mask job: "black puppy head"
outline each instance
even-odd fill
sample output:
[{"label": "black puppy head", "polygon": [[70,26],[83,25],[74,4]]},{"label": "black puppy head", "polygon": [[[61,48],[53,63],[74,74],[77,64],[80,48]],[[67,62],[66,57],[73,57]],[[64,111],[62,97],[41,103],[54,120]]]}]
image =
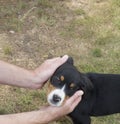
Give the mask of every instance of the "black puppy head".
[{"label": "black puppy head", "polygon": [[92,85],[89,79],[83,74],[78,71],[73,64],[73,59],[70,57],[69,57],[66,63],[65,63],[58,68],[53,75],[50,80],[50,85],[51,83],[52,87],[54,87],[52,91],[48,94],[48,101],[51,105],[56,106],[61,106],[63,103],[66,97],[67,96],[71,96],[78,90],[83,90],[85,93],[88,89],[89,91],[92,87]]}]

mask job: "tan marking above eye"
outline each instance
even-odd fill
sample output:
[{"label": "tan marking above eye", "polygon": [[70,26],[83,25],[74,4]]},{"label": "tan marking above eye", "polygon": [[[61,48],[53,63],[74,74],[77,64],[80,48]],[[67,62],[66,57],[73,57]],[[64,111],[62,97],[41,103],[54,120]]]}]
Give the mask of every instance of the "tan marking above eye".
[{"label": "tan marking above eye", "polygon": [[61,76],[60,79],[62,81],[64,81],[64,76]]},{"label": "tan marking above eye", "polygon": [[72,82],[70,85],[70,88],[74,88],[75,86],[74,82],[73,84]]}]

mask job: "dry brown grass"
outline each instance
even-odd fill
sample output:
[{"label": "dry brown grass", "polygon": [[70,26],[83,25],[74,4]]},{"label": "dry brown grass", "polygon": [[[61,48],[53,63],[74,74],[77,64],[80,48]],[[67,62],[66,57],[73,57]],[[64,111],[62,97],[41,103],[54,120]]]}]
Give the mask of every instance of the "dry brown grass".
[{"label": "dry brown grass", "polygon": [[[36,0],[38,1],[31,0],[23,1],[25,0],[20,0],[19,3],[15,0],[11,1],[3,0],[5,1],[0,1],[0,11],[1,9],[0,18],[0,59],[25,68],[28,69],[33,69],[41,64],[46,59],[67,54],[73,57],[76,65],[79,70],[86,72],[90,71],[106,73],[120,73],[120,41],[119,43],[120,35],[120,17],[119,13],[120,11],[118,1],[120,0],[90,0],[67,0],[63,1],[55,0]],[[37,109],[41,106],[46,103],[46,88],[41,91],[32,91],[20,88],[4,86],[1,86],[0,89],[0,113],[12,113],[32,110]],[[120,124],[119,113],[118,115],[100,118],[93,118],[93,124]],[[72,123],[66,118],[64,118],[59,121],[54,122],[50,124],[68,124]]]}]

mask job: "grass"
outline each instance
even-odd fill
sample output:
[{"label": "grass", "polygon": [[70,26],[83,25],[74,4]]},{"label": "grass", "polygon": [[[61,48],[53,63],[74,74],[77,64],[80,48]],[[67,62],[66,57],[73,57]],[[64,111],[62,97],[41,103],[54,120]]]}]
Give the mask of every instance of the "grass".
[{"label": "grass", "polygon": [[3,49],[5,55],[12,55],[12,50],[11,46],[6,45]]},{"label": "grass", "polygon": [[11,4],[9,5],[1,6],[3,5],[0,6],[1,16],[1,20],[4,26],[2,26],[3,29],[9,31],[11,28],[11,30],[15,30],[16,32],[17,28],[15,27],[18,27],[18,21],[16,21],[17,19],[17,14],[16,16],[17,11],[15,6]]},{"label": "grass", "polygon": [[92,55],[95,57],[101,57],[102,55],[101,49],[97,48],[96,48],[92,51]]},{"label": "grass", "polygon": [[[29,1],[19,0],[17,4],[15,0],[12,4],[5,1],[0,4],[0,59],[2,59],[12,63],[28,69],[33,69],[39,66],[45,59],[66,54],[73,56],[75,65],[80,71],[85,72],[115,73],[120,73],[120,40],[120,5],[119,0],[97,0],[89,1],[81,3],[78,1],[73,2],[72,0],[67,1],[51,0],[43,0]],[[0,114],[14,113],[19,112],[36,110],[47,103],[46,99],[46,95],[47,85],[41,90],[33,91],[26,89],[5,86],[1,86],[0,89]],[[95,118],[94,116],[92,119],[92,124],[120,124],[119,113],[114,115],[108,116]],[[50,124],[72,124],[68,118],[63,118]],[[14,34],[10,33],[10,31],[14,31]]]},{"label": "grass", "polygon": [[39,7],[46,8],[52,8],[53,7],[53,3],[51,1],[47,0],[37,0],[37,4]]}]

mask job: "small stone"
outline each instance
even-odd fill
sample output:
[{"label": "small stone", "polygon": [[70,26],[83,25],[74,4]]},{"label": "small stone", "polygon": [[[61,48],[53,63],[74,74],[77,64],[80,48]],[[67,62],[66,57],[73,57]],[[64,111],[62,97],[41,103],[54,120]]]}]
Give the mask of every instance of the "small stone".
[{"label": "small stone", "polygon": [[10,34],[14,34],[16,32],[12,30],[8,32],[12,33]]}]

